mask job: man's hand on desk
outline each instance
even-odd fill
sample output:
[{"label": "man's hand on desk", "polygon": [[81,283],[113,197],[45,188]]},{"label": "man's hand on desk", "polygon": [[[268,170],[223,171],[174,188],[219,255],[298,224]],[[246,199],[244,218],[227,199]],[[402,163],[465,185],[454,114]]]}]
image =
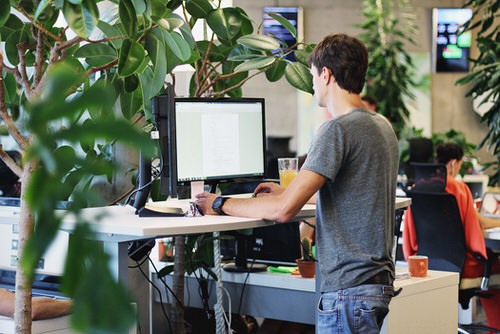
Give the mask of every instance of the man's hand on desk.
[{"label": "man's hand on desk", "polygon": [[218,214],[212,209],[212,207],[214,201],[218,196],[218,195],[210,193],[204,192],[203,193],[197,194],[196,197],[196,204],[198,205],[199,209],[203,215],[214,215]]},{"label": "man's hand on desk", "polygon": [[283,193],[284,189],[279,184],[272,182],[266,182],[258,185],[255,189],[253,193],[253,197],[267,196],[272,195],[278,195],[282,193]]}]

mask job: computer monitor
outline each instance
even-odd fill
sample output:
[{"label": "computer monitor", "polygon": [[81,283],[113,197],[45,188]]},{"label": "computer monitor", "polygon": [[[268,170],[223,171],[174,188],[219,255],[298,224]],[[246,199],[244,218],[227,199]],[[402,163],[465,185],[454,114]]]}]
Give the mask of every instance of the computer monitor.
[{"label": "computer monitor", "polygon": [[226,239],[221,241],[221,253],[226,260],[234,260],[234,262],[226,263],[223,268],[227,271],[241,272],[266,270],[268,265],[275,266],[296,266],[296,259],[301,258],[301,254],[299,222],[290,222],[283,224],[278,224],[271,226],[254,228],[247,234],[241,233],[237,231],[227,232],[226,233],[234,236],[234,240]]},{"label": "computer monitor", "polygon": [[471,191],[472,195],[474,199],[478,199],[481,198],[488,188],[489,176],[486,174],[467,174],[463,176],[462,181],[468,186]]},{"label": "computer monitor", "polygon": [[202,181],[213,186],[226,182],[235,182],[243,180],[256,180],[265,178],[266,157],[265,107],[263,98],[174,98],[172,92],[156,97],[153,101],[153,110],[157,118],[160,143],[163,158],[162,193],[173,198],[178,197],[178,186],[189,186],[192,181]]}]

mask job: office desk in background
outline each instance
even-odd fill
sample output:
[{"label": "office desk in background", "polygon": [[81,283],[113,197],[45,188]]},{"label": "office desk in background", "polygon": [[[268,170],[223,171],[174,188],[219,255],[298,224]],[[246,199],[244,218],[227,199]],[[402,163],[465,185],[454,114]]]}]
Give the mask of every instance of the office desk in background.
[{"label": "office desk in background", "polygon": [[[389,314],[384,323],[381,333],[388,334],[415,334],[428,333],[453,334],[457,332],[458,317],[457,306],[459,277],[458,273],[435,271],[429,271],[427,278],[408,278],[394,281],[395,288],[403,288],[402,292],[391,301]],[[268,318],[310,324],[315,324],[316,299],[315,292],[315,278],[307,279],[297,275],[263,272],[246,274],[248,273],[232,273],[223,271],[222,276],[223,285],[228,291],[231,297],[232,312],[237,314],[241,298],[241,314],[251,315],[257,317]],[[186,280],[185,301],[187,306],[198,308],[203,308],[198,289],[198,281],[192,276],[187,276]],[[211,290],[209,302],[211,306],[215,303],[214,281],[210,280],[209,289]],[[157,286],[162,286],[154,273],[153,280]],[[159,296],[156,291],[154,297],[155,302],[160,302]],[[171,275],[165,278],[167,284],[171,284]],[[225,300],[224,310],[229,311],[227,300]],[[407,270],[407,268],[397,268],[398,272]],[[162,292],[163,301],[168,297]]]}]

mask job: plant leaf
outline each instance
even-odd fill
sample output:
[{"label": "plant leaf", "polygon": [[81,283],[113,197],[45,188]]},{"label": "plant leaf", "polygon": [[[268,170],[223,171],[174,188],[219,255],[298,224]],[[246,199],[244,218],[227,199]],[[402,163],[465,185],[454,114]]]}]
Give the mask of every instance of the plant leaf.
[{"label": "plant leaf", "polygon": [[161,32],[157,31],[159,32],[155,34],[152,33],[147,36],[146,41],[146,49],[150,58],[154,65],[152,68],[153,70],[153,76],[151,84],[151,89],[150,94],[146,94],[146,98],[149,99],[158,94],[159,90],[164,87],[165,79],[167,72],[167,66],[166,51],[165,46]]},{"label": "plant leaf", "polygon": [[132,2],[129,0],[121,0],[119,4],[119,16],[127,34],[130,38],[134,38],[137,33],[137,28],[138,24],[137,22],[137,18]]},{"label": "plant leaf", "polygon": [[23,29],[24,25],[22,21],[15,15],[9,15],[7,21],[2,25],[0,25],[0,35],[2,39],[2,41],[6,41],[10,34],[12,34],[14,31]]},{"label": "plant leaf", "polygon": [[106,44],[100,43],[90,43],[86,44],[77,50],[74,56],[78,58],[86,58],[86,61],[89,65],[97,67],[107,64],[112,61],[117,57],[116,51],[111,47]]},{"label": "plant leaf", "polygon": [[242,22],[242,17],[240,13],[237,9],[233,8],[219,8],[216,10],[214,10],[209,13],[206,18],[207,23],[212,30],[217,36],[221,40],[229,41],[236,37],[240,31],[241,26]]},{"label": "plant leaf", "polygon": [[167,31],[171,31],[182,26],[185,22],[183,20],[177,17],[173,16],[165,18],[157,18],[153,17],[153,21],[158,24],[158,26],[162,28]]},{"label": "plant leaf", "polygon": [[188,12],[191,16],[197,18],[197,19],[204,18],[206,17],[208,13],[214,9],[210,2],[207,0],[188,0],[185,5]]},{"label": "plant leaf", "polygon": [[17,46],[18,44],[23,43],[30,44],[31,40],[31,34],[25,29],[17,30],[12,33],[8,37],[5,42],[5,50],[7,58],[12,65],[17,66],[19,63],[19,56]]},{"label": "plant leaf", "polygon": [[279,60],[277,64],[269,69],[265,72],[266,78],[271,82],[275,82],[279,80],[284,75],[287,65],[286,61],[282,60]]},{"label": "plant leaf", "polygon": [[6,23],[9,18],[10,14],[10,1],[5,0],[1,0],[3,1],[0,1],[0,26],[2,26]]},{"label": "plant leaf", "polygon": [[[51,0],[42,0],[38,5],[33,20],[36,22],[38,18],[47,7],[50,3]],[[0,14],[0,26],[1,24],[1,15],[3,14]],[[0,5],[0,11],[2,11],[3,10]],[[7,2],[6,0],[5,2]]]},{"label": "plant leaf", "polygon": [[252,50],[263,51],[271,51],[279,48],[280,46],[279,42],[272,38],[268,36],[260,35],[252,34],[254,35],[246,35],[238,38],[237,43],[245,46]]},{"label": "plant leaf", "polygon": [[300,63],[295,62],[293,63],[289,63],[286,68],[285,73],[285,77],[288,82],[294,87],[298,89],[309,93],[314,94],[312,87],[312,76],[309,71],[309,68]]},{"label": "plant leaf", "polygon": [[295,39],[297,39],[297,33],[296,29],[293,24],[290,23],[287,19],[282,16],[277,14],[269,13],[269,16],[276,20],[277,21],[286,29],[290,32]]},{"label": "plant leaf", "polygon": [[84,0],[81,5],[77,5],[73,4],[68,1],[65,1],[63,7],[63,13],[66,20],[71,29],[80,37],[84,38],[88,38],[94,29],[98,22],[99,12],[97,6],[95,2],[91,0]]},{"label": "plant leaf", "polygon": [[138,15],[143,14],[146,10],[146,2],[145,4],[144,0],[132,0],[132,3],[135,10],[135,13]]},{"label": "plant leaf", "polygon": [[120,50],[118,65],[118,72],[121,77],[126,77],[137,72],[143,63],[146,55],[143,47],[141,44],[130,39],[125,39]]},{"label": "plant leaf", "polygon": [[272,63],[276,61],[275,57],[270,56],[268,57],[263,57],[255,59],[251,59],[244,62],[235,67],[234,72],[243,72],[251,70],[258,69],[265,67],[272,64]]},{"label": "plant leaf", "polygon": [[188,43],[182,37],[179,33],[173,32],[163,31],[163,35],[166,43],[171,51],[182,61],[188,60],[191,56],[191,49]]}]

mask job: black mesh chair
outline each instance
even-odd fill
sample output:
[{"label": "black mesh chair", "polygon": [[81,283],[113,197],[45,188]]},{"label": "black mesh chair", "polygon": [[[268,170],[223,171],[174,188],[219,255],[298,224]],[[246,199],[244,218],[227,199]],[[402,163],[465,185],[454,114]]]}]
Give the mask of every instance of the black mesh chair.
[{"label": "black mesh chair", "polygon": [[408,160],[404,164],[404,171],[407,177],[407,184],[412,185],[416,177],[414,168],[413,163],[428,163],[432,162],[433,155],[434,151],[433,143],[431,139],[427,138],[411,138],[407,140],[409,145],[409,152],[410,154]]},{"label": "black mesh chair", "polygon": [[[428,257],[428,269],[462,273],[467,251],[464,232],[459,209],[455,196],[444,192],[446,184],[446,167],[439,164],[413,164],[415,171],[415,186],[406,194],[412,199],[411,211],[414,222],[418,248],[418,255],[424,255]],[[486,284],[490,278],[491,263],[478,254],[478,258],[485,262],[485,269],[482,278],[472,279],[460,279],[459,301],[463,309],[468,309],[470,299],[474,296],[488,297]],[[500,333],[500,330],[478,325],[459,325],[463,329],[469,329],[490,331]]]}]

